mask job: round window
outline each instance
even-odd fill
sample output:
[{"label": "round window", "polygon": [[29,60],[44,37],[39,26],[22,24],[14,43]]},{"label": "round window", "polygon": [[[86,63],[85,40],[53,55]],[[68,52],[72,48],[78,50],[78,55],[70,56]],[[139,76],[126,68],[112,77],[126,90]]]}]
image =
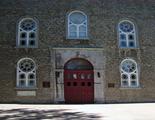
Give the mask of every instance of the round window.
[{"label": "round window", "polygon": [[23,30],[28,31],[29,31],[33,30],[36,26],[35,22],[31,19],[27,19],[23,21],[22,21],[20,26]]},{"label": "round window", "polygon": [[136,70],[136,65],[133,61],[129,60],[127,60],[123,62],[121,68],[122,66],[122,70],[128,73],[130,73]]},{"label": "round window", "polygon": [[35,66],[34,62],[32,60],[28,59],[26,59],[22,60],[19,64],[20,71],[21,70],[24,72],[29,72],[33,70]]},{"label": "round window", "polygon": [[131,32],[133,29],[133,25],[129,22],[125,21],[121,23],[120,24],[120,29],[124,32]]},{"label": "round window", "polygon": [[73,13],[70,15],[70,21],[74,24],[81,24],[86,20],[86,16],[81,13],[77,12]]}]

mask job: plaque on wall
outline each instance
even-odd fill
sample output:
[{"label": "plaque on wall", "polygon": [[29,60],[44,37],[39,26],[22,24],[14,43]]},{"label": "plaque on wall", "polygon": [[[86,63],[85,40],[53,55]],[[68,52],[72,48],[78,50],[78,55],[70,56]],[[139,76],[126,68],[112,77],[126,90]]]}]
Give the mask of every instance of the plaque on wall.
[{"label": "plaque on wall", "polygon": [[17,91],[17,96],[36,96],[36,91]]},{"label": "plaque on wall", "polygon": [[108,88],[114,88],[115,86],[115,84],[113,83],[108,83]]},{"label": "plaque on wall", "polygon": [[48,81],[43,81],[43,85],[42,83],[43,87],[44,88],[50,88],[50,82]]}]

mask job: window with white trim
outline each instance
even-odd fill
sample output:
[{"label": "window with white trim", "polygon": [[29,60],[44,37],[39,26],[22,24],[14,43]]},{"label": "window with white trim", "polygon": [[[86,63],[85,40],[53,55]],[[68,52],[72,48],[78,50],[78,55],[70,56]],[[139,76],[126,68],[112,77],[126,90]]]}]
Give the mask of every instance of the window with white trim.
[{"label": "window with white trim", "polygon": [[36,87],[36,67],[35,63],[32,59],[28,58],[24,58],[20,60],[19,60],[17,64],[17,79],[16,86],[20,88],[32,88]]},{"label": "window with white trim", "polygon": [[88,22],[87,17],[88,16],[84,13],[80,11],[75,11],[71,12],[68,16],[68,38],[71,39],[86,39],[88,38],[87,29],[87,20]]},{"label": "window with white trim", "polygon": [[136,35],[136,31],[135,26],[131,21],[127,20],[124,20],[120,22],[118,26],[119,43],[119,47],[122,48],[136,48],[137,46]]},{"label": "window with white trim", "polygon": [[138,87],[139,85],[138,72],[137,63],[132,59],[126,59],[122,61],[120,66],[121,80],[121,87]]},{"label": "window with white trim", "polygon": [[20,47],[32,48],[37,47],[37,23],[34,19],[30,18],[25,18],[21,20],[18,25],[18,33],[17,46]]}]

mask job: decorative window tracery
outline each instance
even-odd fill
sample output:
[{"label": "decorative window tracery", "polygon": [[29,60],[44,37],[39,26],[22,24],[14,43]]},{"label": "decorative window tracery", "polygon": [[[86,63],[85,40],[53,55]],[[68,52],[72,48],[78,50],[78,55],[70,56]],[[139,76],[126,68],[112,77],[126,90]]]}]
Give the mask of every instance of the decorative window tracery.
[{"label": "decorative window tracery", "polygon": [[16,82],[17,87],[22,88],[27,88],[27,87],[29,88],[36,87],[36,68],[35,64],[33,60],[29,58],[24,58],[20,60],[19,61],[17,64],[17,84]]},{"label": "decorative window tracery", "polygon": [[126,59],[122,61],[121,64],[120,68],[121,78],[121,86],[124,87],[137,87],[139,86],[138,75],[138,71],[137,64],[134,60],[130,59]]},{"label": "decorative window tracery", "polygon": [[71,12],[68,16],[68,38],[73,39],[86,39],[88,38],[87,29],[87,15],[80,11],[75,11]]},{"label": "decorative window tracery", "polygon": [[17,43],[18,47],[31,47],[29,48],[33,47],[36,47],[37,45],[37,23],[34,19],[30,18],[25,18],[21,20],[18,25],[18,38]]},{"label": "decorative window tracery", "polygon": [[127,20],[124,20],[120,22],[118,26],[119,38],[119,47],[122,48],[135,48],[137,47],[136,34],[135,26],[134,25],[131,21]]}]

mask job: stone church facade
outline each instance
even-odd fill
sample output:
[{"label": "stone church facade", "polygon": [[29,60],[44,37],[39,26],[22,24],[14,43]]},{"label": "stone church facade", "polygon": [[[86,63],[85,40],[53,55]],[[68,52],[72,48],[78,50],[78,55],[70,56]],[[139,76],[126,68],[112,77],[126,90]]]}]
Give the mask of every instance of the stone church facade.
[{"label": "stone church facade", "polygon": [[0,7],[0,70],[0,102],[3,103],[111,103],[134,102],[155,102],[155,52],[154,54],[155,44],[154,40],[155,36],[155,2],[152,0],[144,1],[124,0],[126,1],[114,0],[48,0],[44,1],[40,0],[15,0],[11,1],[7,0],[0,0]]}]

